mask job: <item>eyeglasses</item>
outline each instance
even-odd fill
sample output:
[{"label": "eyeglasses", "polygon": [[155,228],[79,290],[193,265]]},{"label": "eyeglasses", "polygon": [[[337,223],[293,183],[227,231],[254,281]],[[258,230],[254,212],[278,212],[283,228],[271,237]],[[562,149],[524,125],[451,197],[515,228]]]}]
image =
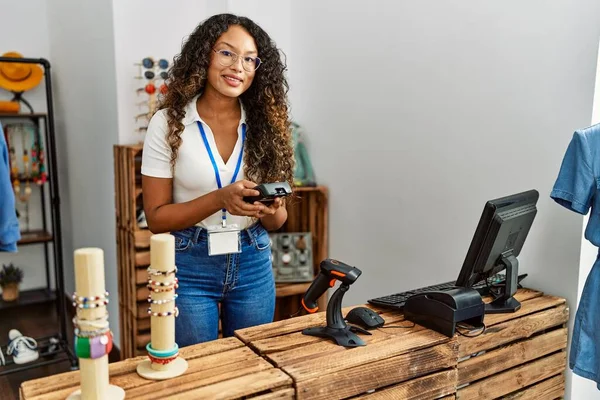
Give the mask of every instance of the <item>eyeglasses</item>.
[{"label": "eyeglasses", "polygon": [[[239,57],[236,53],[228,50],[216,50],[212,49],[217,55],[217,61],[222,65],[227,67],[231,66],[237,62]],[[248,72],[252,72],[258,69],[261,64],[261,60],[257,57],[245,56],[242,59],[242,65],[244,69]]]}]

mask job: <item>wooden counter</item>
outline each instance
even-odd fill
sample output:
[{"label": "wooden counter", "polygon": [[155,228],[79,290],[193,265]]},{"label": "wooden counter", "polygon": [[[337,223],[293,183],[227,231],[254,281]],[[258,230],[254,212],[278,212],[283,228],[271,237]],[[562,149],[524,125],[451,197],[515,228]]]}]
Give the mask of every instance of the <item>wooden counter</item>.
[{"label": "wooden counter", "polygon": [[[373,329],[371,336],[362,335],[368,346],[348,349],[338,346],[327,340],[301,334],[303,328],[325,325],[325,313],[299,317],[238,331],[235,338],[223,339],[182,349],[181,354],[191,365],[185,375],[167,381],[151,382],[138,376],[134,369],[143,356],[110,365],[111,383],[126,389],[126,398],[229,399],[241,398],[264,399],[338,399],[343,398],[378,399],[531,399],[536,398],[553,399],[563,397],[566,362],[567,323],[569,311],[564,299],[545,295],[534,290],[520,289],[516,297],[523,305],[517,313],[489,315],[485,318],[486,332],[476,337],[457,336],[450,338],[404,320],[401,313],[370,307],[381,313],[388,328]],[[21,389],[21,399],[63,399],[78,386],[79,375],[77,371],[23,383]],[[350,307],[343,310],[345,316]]]},{"label": "wooden counter", "polygon": [[[189,367],[184,375],[164,381],[150,381],[139,376],[136,371],[137,364],[147,357],[142,356],[115,363],[109,365],[110,383],[125,389],[127,399],[174,399],[181,400],[250,398],[254,400],[260,400],[293,398],[292,379],[280,370],[275,368],[252,351],[236,338],[228,338],[180,349],[180,355],[188,361]],[[63,400],[79,386],[79,371],[75,371],[26,382],[21,385],[20,398],[30,400]]]},{"label": "wooden counter", "polygon": [[[560,398],[564,390],[564,378],[562,374],[566,367],[566,351],[568,310],[564,299],[544,295],[537,291],[521,289],[515,297],[523,304],[517,313],[489,315],[485,316],[486,332],[476,337],[455,336],[451,339],[419,325],[409,328],[391,328],[391,326],[412,326],[411,322],[405,321],[401,313],[388,311],[367,305],[381,314],[390,328],[373,330],[373,336],[362,336],[368,346],[346,349],[326,340],[304,335],[300,331],[307,327],[325,325],[325,314],[321,313],[243,330],[236,332],[236,336],[270,362],[293,378],[298,399],[333,399],[357,396],[362,399],[454,399],[493,399],[512,394],[511,398],[535,398],[543,393],[542,399]],[[344,316],[353,307],[343,309]]]}]

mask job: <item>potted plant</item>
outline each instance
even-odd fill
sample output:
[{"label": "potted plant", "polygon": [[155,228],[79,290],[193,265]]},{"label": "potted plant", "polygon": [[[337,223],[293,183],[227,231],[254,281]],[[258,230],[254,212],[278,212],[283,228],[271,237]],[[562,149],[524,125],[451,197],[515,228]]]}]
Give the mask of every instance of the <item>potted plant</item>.
[{"label": "potted plant", "polygon": [[3,265],[0,271],[0,286],[2,289],[2,299],[5,301],[14,301],[18,299],[19,295],[19,285],[23,278],[23,271],[19,268],[10,263],[9,265]]}]

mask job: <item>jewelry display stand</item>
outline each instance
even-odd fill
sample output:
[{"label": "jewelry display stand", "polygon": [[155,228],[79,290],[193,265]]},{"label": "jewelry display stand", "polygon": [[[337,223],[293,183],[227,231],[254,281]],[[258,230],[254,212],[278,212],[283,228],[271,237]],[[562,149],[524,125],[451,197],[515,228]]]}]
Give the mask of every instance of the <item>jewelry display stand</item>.
[{"label": "jewelry display stand", "polygon": [[74,251],[76,293],[73,296],[73,304],[76,308],[76,316],[74,320],[75,330],[75,344],[76,354],[79,359],[81,388],[68,396],[66,400],[120,400],[125,398],[125,393],[123,389],[117,386],[109,384],[108,356],[112,347],[112,333],[109,327],[106,305],[108,301],[108,294],[105,290],[104,257],[102,250],[97,248],[84,248]]},{"label": "jewelry display stand", "polygon": [[148,312],[151,316],[151,341],[146,347],[149,359],[139,363],[137,367],[137,373],[144,378],[152,380],[162,380],[172,378],[182,374],[189,368],[186,360],[178,356],[179,352],[178,346],[175,340],[175,319],[179,313],[175,304],[177,284],[175,260],[175,250],[174,237],[169,234],[160,234],[151,236],[150,248],[151,264],[148,270],[148,287],[150,291]]}]

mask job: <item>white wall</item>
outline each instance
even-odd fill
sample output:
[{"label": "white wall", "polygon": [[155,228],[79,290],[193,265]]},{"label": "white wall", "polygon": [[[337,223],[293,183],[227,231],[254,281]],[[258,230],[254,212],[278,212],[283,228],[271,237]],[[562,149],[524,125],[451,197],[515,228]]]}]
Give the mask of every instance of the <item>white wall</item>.
[{"label": "white wall", "polygon": [[330,255],[362,268],[363,274],[346,295],[346,304],[362,303],[371,297],[456,279],[486,200],[533,188],[540,190],[539,212],[520,259],[521,272],[530,273],[525,284],[567,298],[573,316],[577,300],[579,259],[582,219],[561,208],[548,197],[573,130],[590,124],[598,44],[600,3],[593,1],[564,2],[560,1],[499,2],[463,1],[405,1],[355,2],[332,0],[321,2],[292,2],[293,100],[295,115],[310,135],[310,149],[319,181],[331,187]]},{"label": "white wall", "polygon": [[116,259],[114,180],[113,169],[113,145],[118,142],[117,100],[112,12],[111,0],[101,0],[90,2],[80,2],[76,0],[49,0],[47,12],[50,46],[50,60],[53,66],[58,142],[60,146],[59,163],[63,191],[62,206],[65,216],[71,217],[62,223],[65,234],[69,239],[64,245],[66,285],[67,290],[70,294],[74,289],[73,250],[84,247],[98,247],[104,251],[106,286],[112,297],[108,307],[111,328],[115,337],[115,342],[119,344],[120,336],[118,306],[118,287]]},{"label": "white wall", "polygon": [[[188,0],[179,1],[176,8],[164,7],[163,2],[156,0],[133,0],[129,1],[113,1],[114,30],[119,122],[119,144],[129,144],[142,142],[144,137],[143,132],[136,131],[136,127],[144,125],[141,118],[137,124],[133,116],[146,112],[147,107],[135,105],[147,98],[146,93],[136,94],[136,89],[144,85],[146,81],[134,79],[139,69],[133,64],[141,62],[144,57],[152,57],[156,60],[164,57],[171,63],[174,56],[180,52],[183,43],[201,21],[217,13],[229,12],[250,17],[262,26],[288,54],[288,50],[291,46],[291,31],[289,27],[291,4],[290,0],[280,1],[273,0],[263,1],[253,0],[249,1],[233,0],[206,0],[202,1]],[[177,21],[165,29],[164,25],[170,21]],[[151,12],[158,9],[161,12]]]},{"label": "white wall", "polygon": [[292,0],[228,0],[228,12],[247,17],[251,19],[265,30],[276,44],[282,53],[283,59],[289,67],[292,63],[292,37],[291,22],[292,16],[291,12]]},{"label": "white wall", "polygon": [[[0,0],[0,17],[3,17],[0,26],[0,55],[13,50],[20,53],[25,57],[36,58],[49,58],[50,50],[48,38],[48,25],[46,17],[47,0],[31,0],[20,2],[9,0]],[[46,112],[44,81],[40,85],[26,93],[23,97],[32,104],[35,111]],[[0,88],[0,100],[8,100],[12,99],[12,93]],[[23,105],[23,112],[28,112],[27,108]],[[23,29],[24,25],[28,29]]]},{"label": "white wall", "polygon": [[[46,17],[46,0],[31,0],[27,2],[16,2],[9,0],[0,0],[0,15],[10,15],[10,18],[2,18],[0,29],[0,55],[10,51],[16,51],[29,58],[49,58],[50,50],[47,33],[48,29]],[[12,262],[23,269],[25,277],[21,285],[21,290],[46,287],[44,248],[43,244],[19,246],[18,253],[0,253],[0,265]],[[41,229],[41,211],[40,192],[37,186],[33,184],[31,197],[29,203],[30,229]],[[23,96],[32,106],[36,112],[46,112],[45,90],[44,79],[38,86],[30,91],[26,92]],[[0,88],[0,100],[9,100],[13,97],[12,93]],[[53,287],[52,252],[49,253],[51,271],[51,283]],[[17,206],[24,216],[25,205],[17,201]],[[20,141],[17,145],[17,153],[22,155]],[[26,106],[22,104],[22,112],[28,112]],[[26,229],[24,223],[20,229]],[[48,191],[46,189],[46,195],[49,200]],[[37,11],[31,13],[31,8]],[[21,28],[27,25],[27,29]]]},{"label": "white wall", "polygon": [[[210,16],[207,12],[209,1],[185,0],[178,1],[177,7],[165,7],[164,1],[154,0],[131,0],[127,1],[112,1],[113,5],[115,61],[117,84],[117,97],[119,120],[119,131],[118,144],[129,144],[143,142],[144,132],[137,132],[136,127],[143,125],[143,119],[136,123],[134,116],[148,111],[145,107],[135,105],[147,99],[145,92],[137,96],[136,89],[145,85],[145,80],[138,80],[134,78],[138,73],[138,67],[133,64],[140,63],[144,57],[151,57],[155,59],[166,58],[171,64],[174,57],[180,50],[185,39],[194,30],[198,23]],[[214,8],[219,4],[212,2],[210,6]]]}]

